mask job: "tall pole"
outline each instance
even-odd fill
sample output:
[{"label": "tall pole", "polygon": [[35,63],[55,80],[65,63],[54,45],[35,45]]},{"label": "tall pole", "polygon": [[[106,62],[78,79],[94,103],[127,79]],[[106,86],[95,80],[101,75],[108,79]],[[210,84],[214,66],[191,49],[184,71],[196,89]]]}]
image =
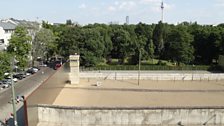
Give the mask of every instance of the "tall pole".
[{"label": "tall pole", "polygon": [[138,76],[138,87],[140,84],[140,76],[141,64],[141,48],[139,51],[139,63]]},{"label": "tall pole", "polygon": [[15,102],[15,92],[13,78],[13,69],[15,65],[14,64],[15,57],[13,56],[12,60],[12,64],[11,77],[11,82],[12,96],[12,101],[13,111],[14,125],[17,126],[18,126],[17,121],[16,107]]},{"label": "tall pole", "polygon": [[164,9],[164,5],[162,0],[161,5],[161,9],[162,13],[161,18],[161,22],[163,22],[164,18],[164,11],[163,13]]}]

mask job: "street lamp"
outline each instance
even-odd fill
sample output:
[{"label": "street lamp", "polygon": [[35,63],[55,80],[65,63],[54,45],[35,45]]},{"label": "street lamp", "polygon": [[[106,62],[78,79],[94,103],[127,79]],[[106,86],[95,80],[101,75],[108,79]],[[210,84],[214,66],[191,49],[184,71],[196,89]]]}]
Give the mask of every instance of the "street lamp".
[{"label": "street lamp", "polygon": [[17,126],[18,126],[17,121],[16,107],[15,104],[15,91],[14,87],[13,74],[13,70],[15,66],[14,61],[15,63],[15,58],[13,55],[12,61],[12,65],[11,68],[12,66],[11,75],[11,82],[12,96],[12,101],[13,111],[14,125]]},{"label": "street lamp", "polygon": [[138,67],[139,65],[138,74],[138,87],[140,84],[140,76],[141,64],[141,49],[139,49],[139,62]]}]

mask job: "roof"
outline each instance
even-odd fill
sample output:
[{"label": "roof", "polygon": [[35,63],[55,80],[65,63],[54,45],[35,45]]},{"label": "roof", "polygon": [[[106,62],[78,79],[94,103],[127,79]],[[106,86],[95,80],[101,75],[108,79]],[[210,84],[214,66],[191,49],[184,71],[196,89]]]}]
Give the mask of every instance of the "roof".
[{"label": "roof", "polygon": [[11,23],[5,22],[0,22],[0,27],[3,27],[4,30],[14,30],[16,27],[17,26]]}]

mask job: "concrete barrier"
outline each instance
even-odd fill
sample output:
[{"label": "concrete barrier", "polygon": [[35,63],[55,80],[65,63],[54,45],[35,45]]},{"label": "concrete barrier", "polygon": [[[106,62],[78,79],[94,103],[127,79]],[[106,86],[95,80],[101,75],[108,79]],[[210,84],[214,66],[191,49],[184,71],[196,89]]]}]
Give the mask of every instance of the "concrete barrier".
[{"label": "concrete barrier", "polygon": [[44,123],[51,124],[61,124],[61,126],[74,126],[72,125],[81,126],[86,126],[93,125],[102,126],[109,125],[113,126],[120,125],[135,125],[133,126],[144,125],[224,125],[224,108],[222,107],[215,108],[203,107],[185,107],[177,108],[179,107],[173,108],[175,107],[169,108],[170,107],[164,108],[124,108],[96,108],[68,107],[55,106],[39,105],[38,108],[38,112],[39,124]]},{"label": "concrete barrier", "polygon": [[[222,73],[156,73],[148,72],[150,73],[145,72],[141,72],[143,73],[140,73],[140,79],[143,80],[224,80],[224,74]],[[113,72],[115,71],[108,72],[104,72],[100,71],[102,72],[81,72],[80,74],[80,78],[99,78],[103,79],[120,80],[137,79],[138,79],[138,73],[137,71],[131,72]]]},{"label": "concrete barrier", "polygon": [[222,68],[223,71],[224,69],[224,56],[222,55],[220,55],[219,58],[218,62],[219,64]]}]

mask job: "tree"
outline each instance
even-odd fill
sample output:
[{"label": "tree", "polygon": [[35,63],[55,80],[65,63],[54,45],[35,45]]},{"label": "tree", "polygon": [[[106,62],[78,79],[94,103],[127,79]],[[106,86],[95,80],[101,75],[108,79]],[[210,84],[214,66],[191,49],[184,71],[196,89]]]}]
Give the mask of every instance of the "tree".
[{"label": "tree", "polygon": [[158,56],[162,54],[162,50],[164,49],[164,42],[165,30],[164,26],[166,26],[160,21],[155,27],[154,31],[153,32],[153,40],[155,47],[155,52],[157,56],[158,54]]},{"label": "tree", "polygon": [[80,28],[76,27],[64,27],[66,28],[61,28],[57,30],[61,30],[61,33],[58,34],[59,38],[57,41],[57,46],[58,54],[65,57],[69,57],[69,55],[77,53],[80,54],[80,50],[79,45],[81,41],[83,41],[81,37],[82,32]]},{"label": "tree", "polygon": [[112,51],[114,54],[119,60],[119,64],[123,64],[126,57],[127,57],[129,50],[128,48],[130,44],[130,34],[126,31],[122,29],[116,29],[112,34],[111,41],[112,39],[113,45],[113,49]]},{"label": "tree", "polygon": [[147,41],[146,37],[142,36],[139,36],[137,40],[137,42],[134,49],[134,54],[133,52],[129,60],[129,63],[134,65],[138,64],[139,60],[139,56],[141,57],[141,61],[143,59],[147,59],[145,58],[149,55],[146,54],[148,54],[144,48],[146,45],[146,39]]},{"label": "tree", "polygon": [[180,26],[178,26],[178,27],[172,30],[168,36],[167,42],[165,46],[165,57],[168,59],[178,63],[178,66],[180,63],[184,63],[188,64],[191,63],[194,59],[193,52],[194,54],[194,50],[192,45],[193,37],[188,33],[186,29]]},{"label": "tree", "polygon": [[20,26],[16,27],[15,31],[12,35],[10,40],[9,41],[9,45],[7,49],[7,53],[8,52],[14,55],[15,57],[16,55],[16,60],[18,60],[19,61],[18,66],[22,68],[25,68],[28,64],[29,56],[31,49],[31,41],[30,43],[31,39],[32,41],[31,36],[28,35],[28,31],[23,27]]},{"label": "tree", "polygon": [[152,40],[150,40],[150,44],[149,44],[147,49],[149,57],[153,60],[154,56],[154,51],[155,47]]},{"label": "tree", "polygon": [[100,33],[100,35],[103,39],[104,50],[103,51],[103,57],[107,60],[105,61],[109,63],[111,59],[111,58],[110,54],[113,47],[112,46],[111,35],[110,37],[111,32],[111,28],[109,26],[105,25],[101,24],[103,25],[97,24],[95,24],[91,27],[89,28],[94,29]]},{"label": "tree", "polygon": [[48,58],[50,56],[55,54],[56,53],[55,51],[57,48],[57,44],[55,42],[55,37],[52,31],[48,29],[43,28],[41,29],[36,34],[36,35],[32,44],[32,52],[33,62],[39,57],[43,58],[41,59]]},{"label": "tree", "polygon": [[82,30],[82,34],[80,40],[81,40],[79,45],[80,51],[81,60],[81,64],[88,67],[97,65],[99,63],[102,61],[102,58],[105,46],[103,42],[103,38],[97,30],[98,29],[91,29],[87,28]]},{"label": "tree", "polygon": [[0,52],[0,60],[1,58],[0,63],[0,80],[3,79],[4,75],[4,73],[9,72],[11,68],[10,64],[12,63],[10,63],[11,59],[10,61],[11,58],[9,57],[11,57],[8,53],[4,52]]}]

